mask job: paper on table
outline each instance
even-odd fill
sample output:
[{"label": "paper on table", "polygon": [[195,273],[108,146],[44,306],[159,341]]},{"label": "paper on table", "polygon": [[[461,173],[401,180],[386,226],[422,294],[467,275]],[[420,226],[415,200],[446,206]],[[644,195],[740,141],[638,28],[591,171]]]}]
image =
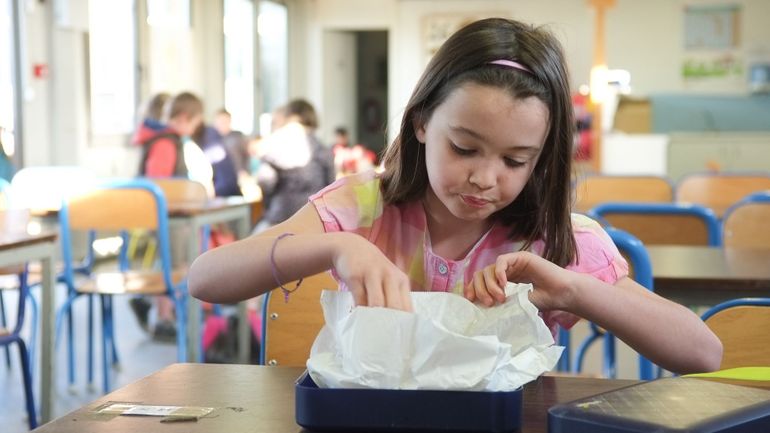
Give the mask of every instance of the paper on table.
[{"label": "paper on table", "polygon": [[323,291],[321,301],[326,323],[314,342],[307,365],[309,372],[315,383],[322,387],[340,388],[420,389],[510,391],[553,369],[564,347],[554,345],[553,337],[528,297],[532,285],[509,283],[506,287],[507,300],[502,304],[488,308],[477,306],[461,296],[446,293],[412,292],[414,313],[374,307],[354,307],[353,295],[349,292]]}]

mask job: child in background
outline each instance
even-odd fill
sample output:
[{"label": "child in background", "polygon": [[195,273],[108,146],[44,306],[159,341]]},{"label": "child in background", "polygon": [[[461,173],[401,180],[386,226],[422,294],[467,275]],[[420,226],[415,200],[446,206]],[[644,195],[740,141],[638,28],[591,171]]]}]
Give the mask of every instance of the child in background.
[{"label": "child in background", "polygon": [[[213,195],[212,170],[202,151],[189,139],[201,123],[203,114],[203,105],[200,99],[192,93],[183,92],[168,100],[165,105],[162,125],[152,133],[147,133],[139,143],[143,146],[138,175],[141,176],[163,178],[170,177],[186,177],[203,182]],[[155,339],[163,341],[175,341],[176,333],[174,314],[174,306],[171,300],[165,297],[156,297],[157,321],[152,335]],[[147,328],[148,304],[135,298],[131,302],[131,307],[137,315],[141,326]],[[175,232],[171,234],[174,261],[179,262],[175,245],[183,245],[179,240],[184,238]]]},{"label": "child in background", "polygon": [[376,158],[376,154],[361,144],[351,144],[347,129],[343,127],[339,127],[335,129],[335,141],[333,148],[335,167],[338,174],[343,175],[355,174],[364,171],[373,169]]},{"label": "child in background", "polygon": [[287,221],[262,233],[202,255],[191,265],[188,284],[192,295],[211,302],[231,302],[246,299],[280,286],[287,293],[302,286],[284,287],[285,283],[332,268],[342,290],[350,290],[357,304],[411,310],[410,290],[454,292],[489,306],[505,301],[502,288],[507,281],[534,284],[530,297],[548,325],[570,327],[580,316],[608,329],[640,353],[666,369],[680,373],[718,369],[723,351],[719,340],[692,311],[646,290],[628,276],[628,265],[599,225],[585,216],[570,214],[570,178],[574,125],[567,71],[560,43],[546,30],[506,19],[485,19],[465,26],[446,41],[429,63],[406,106],[398,137],[384,155],[384,173],[367,173],[343,178],[311,197],[310,202]]}]

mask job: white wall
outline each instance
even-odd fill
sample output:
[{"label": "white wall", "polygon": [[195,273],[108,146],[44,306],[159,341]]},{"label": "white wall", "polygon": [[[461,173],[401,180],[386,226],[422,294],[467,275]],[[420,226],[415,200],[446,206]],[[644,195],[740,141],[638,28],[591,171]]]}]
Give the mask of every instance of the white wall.
[{"label": "white wall", "polygon": [[[292,57],[292,69],[306,71],[305,80],[297,79],[292,82],[291,94],[305,96],[316,102],[321,101],[322,81],[317,71],[321,69],[321,32],[328,30],[361,30],[380,29],[389,31],[389,133],[392,140],[405,104],[425,64],[422,46],[422,25],[426,16],[438,14],[503,15],[531,23],[547,25],[564,46],[574,85],[587,84],[593,57],[593,35],[594,13],[584,0],[474,0],[376,0],[363,2],[358,0],[295,0],[291,4],[299,20],[290,30],[296,46],[301,46],[304,54]],[[681,77],[683,50],[683,11],[686,5],[725,4],[720,0],[618,0],[616,6],[607,12],[606,55],[609,67],[626,69],[631,72],[633,90],[638,96],[658,92],[716,92],[742,93],[746,91],[745,82],[739,81],[720,85],[694,86],[683,81]],[[770,14],[770,0],[736,0],[729,3],[741,5],[741,47],[736,54],[745,59],[770,58],[770,26],[766,22]]]},{"label": "white wall", "polygon": [[320,119],[320,136],[329,137],[336,125],[354,125],[357,117],[355,111],[357,107],[357,87],[356,37],[354,33],[349,31],[336,31],[328,30],[323,33],[323,62],[322,75],[324,82],[321,95],[322,102],[318,110],[324,114]]}]

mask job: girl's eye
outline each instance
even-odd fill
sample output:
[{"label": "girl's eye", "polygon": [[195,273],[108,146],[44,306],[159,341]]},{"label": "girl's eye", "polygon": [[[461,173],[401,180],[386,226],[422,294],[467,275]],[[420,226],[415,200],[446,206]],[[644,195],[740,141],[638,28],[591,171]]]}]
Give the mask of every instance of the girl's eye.
[{"label": "girl's eye", "polygon": [[450,146],[454,152],[460,155],[470,155],[474,153],[474,150],[470,149],[461,148],[454,144],[455,143],[449,142]]},{"label": "girl's eye", "polygon": [[519,161],[509,158],[504,158],[504,163],[505,161],[506,166],[513,168],[520,167],[526,164],[524,163],[526,162]]}]

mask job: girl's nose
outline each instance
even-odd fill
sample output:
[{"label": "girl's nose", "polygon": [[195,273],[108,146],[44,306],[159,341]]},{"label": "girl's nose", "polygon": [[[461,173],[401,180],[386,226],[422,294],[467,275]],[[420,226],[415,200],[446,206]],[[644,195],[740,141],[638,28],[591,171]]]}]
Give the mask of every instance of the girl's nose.
[{"label": "girl's nose", "polygon": [[496,182],[496,170],[489,164],[479,164],[474,168],[469,177],[469,182],[480,189],[485,190],[494,187]]}]

